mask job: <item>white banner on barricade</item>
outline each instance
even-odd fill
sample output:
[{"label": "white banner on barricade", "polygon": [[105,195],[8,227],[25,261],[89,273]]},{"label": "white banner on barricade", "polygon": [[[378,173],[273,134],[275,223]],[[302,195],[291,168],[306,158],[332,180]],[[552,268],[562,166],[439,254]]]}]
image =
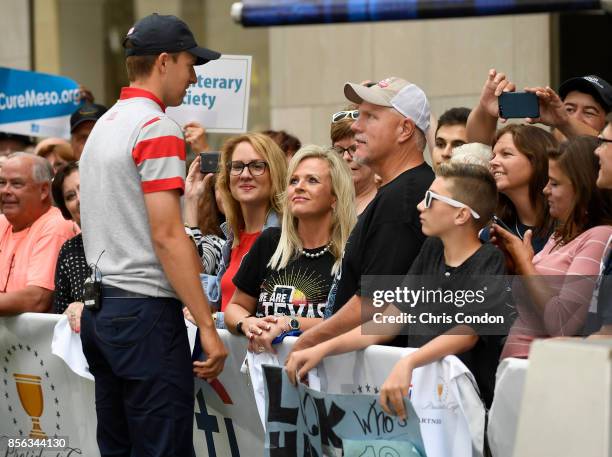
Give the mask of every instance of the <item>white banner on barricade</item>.
[{"label": "white banner on barricade", "polygon": [[530,360],[514,358],[505,358],[499,365],[497,371],[494,397],[489,414],[487,433],[490,449],[494,457],[512,457],[514,453],[514,445],[516,440],[519,416],[525,381]]},{"label": "white banner on barricade", "polygon": [[[50,352],[55,324],[66,316],[27,313],[15,318],[0,318],[0,437],[56,436],[67,438],[69,447],[52,455],[62,457],[73,455],[99,456],[95,439],[96,420],[93,383],[77,375],[58,357]],[[194,447],[198,457],[210,456],[252,457],[264,455],[264,433],[256,405],[251,378],[240,371],[246,352],[246,341],[223,331],[219,331],[229,353],[224,371],[214,383],[195,380]],[[410,395],[419,419],[425,448],[429,457],[481,455],[484,429],[484,409],[472,384],[471,375],[456,357],[447,357],[443,361],[415,370]],[[333,393],[355,394],[364,393],[376,394],[394,363],[408,350],[375,346],[364,351],[332,357],[325,360],[320,370],[321,390]],[[279,361],[283,362],[295,338],[287,338],[279,348]],[[15,456],[19,454],[0,449],[0,455]]]}]

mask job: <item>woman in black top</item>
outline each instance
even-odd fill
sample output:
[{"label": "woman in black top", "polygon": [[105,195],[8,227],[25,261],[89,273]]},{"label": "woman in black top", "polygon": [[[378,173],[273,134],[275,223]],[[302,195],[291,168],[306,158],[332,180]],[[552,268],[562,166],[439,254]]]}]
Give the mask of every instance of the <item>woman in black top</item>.
[{"label": "woman in black top", "polygon": [[[80,333],[80,320],[83,307],[83,283],[90,272],[86,262],[81,232],[79,234],[64,243],[58,257],[55,276],[55,288],[53,308],[55,313],[63,313],[68,315],[69,324],[74,332]],[[53,181],[52,190],[54,201],[66,219],[73,219],[80,227],[80,202],[79,193],[80,183],[78,162],[70,162],[58,171]]]},{"label": "woman in black top", "polygon": [[354,201],[354,192],[349,168],[336,152],[315,146],[305,146],[293,157],[289,165],[288,189],[283,196],[283,207],[282,229],[270,228],[263,232],[244,259],[233,281],[237,288],[225,312],[225,324],[232,332],[245,335],[250,340],[249,350],[257,352],[273,351],[271,344],[274,338],[287,330],[306,330],[320,321],[323,317],[333,275],[339,268],[345,243],[356,220]]}]

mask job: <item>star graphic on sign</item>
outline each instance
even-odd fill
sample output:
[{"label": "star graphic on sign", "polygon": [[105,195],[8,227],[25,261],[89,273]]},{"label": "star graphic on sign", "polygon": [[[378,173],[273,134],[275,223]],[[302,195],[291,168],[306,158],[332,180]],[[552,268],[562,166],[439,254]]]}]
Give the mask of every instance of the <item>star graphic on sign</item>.
[{"label": "star graphic on sign", "polygon": [[370,391],[371,386],[369,384],[366,384],[366,387],[365,385],[367,392],[371,392]]},{"label": "star graphic on sign", "polygon": [[7,383],[9,382],[5,379],[3,379],[4,386],[5,385],[9,384]]},{"label": "star graphic on sign", "polygon": [[48,371],[45,371],[45,374],[46,378],[49,378],[49,374]]},{"label": "star graphic on sign", "polygon": [[5,373],[8,373],[8,370],[6,366],[4,366],[3,369]]},{"label": "star graphic on sign", "polygon": [[379,393],[379,389],[376,387],[374,387],[374,393],[377,394]]},{"label": "star graphic on sign", "polygon": [[40,363],[41,364],[39,365],[44,366],[43,360],[41,358]]},{"label": "star graphic on sign", "polygon": [[51,383],[50,387],[53,392],[55,390],[55,386],[52,384]]},{"label": "star graphic on sign", "polygon": [[39,356],[38,355],[37,351],[34,351],[34,352],[35,357]]},{"label": "star graphic on sign", "polygon": [[23,349],[23,345],[22,344],[18,344],[19,349],[22,350]]},{"label": "star graphic on sign", "polygon": [[59,402],[58,398],[56,396],[54,399],[55,404],[58,404]]},{"label": "star graphic on sign", "polygon": [[10,356],[12,355],[12,353],[10,349],[8,350],[7,351],[7,355]]},{"label": "star graphic on sign", "polygon": [[23,436],[23,432],[21,429],[18,431],[20,436]]},{"label": "star graphic on sign", "polygon": [[13,422],[16,426],[17,422],[16,418],[13,418]]},{"label": "star graphic on sign", "polygon": [[11,347],[13,351],[16,351],[16,347],[17,346],[13,345]]},{"label": "star graphic on sign", "polygon": [[56,413],[56,415],[58,418],[62,416],[60,414],[58,410]]},{"label": "star graphic on sign", "polygon": [[28,345],[26,345],[26,349],[27,351],[31,351],[31,347]]},{"label": "star graphic on sign", "polygon": [[5,396],[8,400],[9,396],[8,392],[5,392]]},{"label": "star graphic on sign", "polygon": [[9,405],[8,408],[9,412],[12,412],[12,406]]},{"label": "star graphic on sign", "polygon": [[363,391],[361,385],[359,385],[358,388],[359,393],[363,393]]},{"label": "star graphic on sign", "polygon": [[5,357],[4,359],[6,362],[7,364],[9,362],[8,357]]},{"label": "star graphic on sign", "polygon": [[61,428],[59,424],[57,422],[56,424],[56,428],[57,430],[61,430]]},{"label": "star graphic on sign", "polygon": [[354,395],[357,393],[353,390],[352,393]]}]

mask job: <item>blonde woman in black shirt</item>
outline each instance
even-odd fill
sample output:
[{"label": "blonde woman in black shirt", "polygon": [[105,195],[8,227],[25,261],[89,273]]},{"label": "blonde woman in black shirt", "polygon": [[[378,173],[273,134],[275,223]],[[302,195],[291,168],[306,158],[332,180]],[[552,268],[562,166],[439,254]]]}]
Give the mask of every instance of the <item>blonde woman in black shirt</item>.
[{"label": "blonde woman in black shirt", "polygon": [[246,336],[250,340],[249,349],[254,352],[274,351],[271,342],[285,331],[308,329],[320,321],[323,317],[333,276],[340,266],[343,250],[356,219],[354,200],[354,190],[349,169],[340,156],[332,150],[314,146],[304,146],[291,160],[289,167],[287,189],[283,196],[282,228],[272,228],[265,230],[245,257],[240,268],[233,281],[237,288],[225,312],[225,324],[232,332]]}]

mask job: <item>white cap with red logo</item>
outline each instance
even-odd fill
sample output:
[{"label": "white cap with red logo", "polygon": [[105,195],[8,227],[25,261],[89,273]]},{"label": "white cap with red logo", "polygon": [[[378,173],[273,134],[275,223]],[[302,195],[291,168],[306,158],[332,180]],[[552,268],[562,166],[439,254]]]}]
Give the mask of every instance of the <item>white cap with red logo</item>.
[{"label": "white cap with red logo", "polygon": [[430,109],[428,100],[423,90],[416,85],[400,78],[394,77],[390,77],[380,81],[371,87],[367,87],[361,84],[347,82],[344,87],[344,93],[347,99],[360,105],[363,101],[380,106],[392,107],[404,116],[412,119],[417,127],[425,133],[428,130],[430,122]]}]

